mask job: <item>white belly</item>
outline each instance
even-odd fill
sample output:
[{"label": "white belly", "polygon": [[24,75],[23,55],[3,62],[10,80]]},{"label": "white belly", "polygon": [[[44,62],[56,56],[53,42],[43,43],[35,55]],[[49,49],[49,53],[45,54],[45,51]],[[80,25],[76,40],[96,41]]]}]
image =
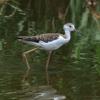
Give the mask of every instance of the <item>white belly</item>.
[{"label": "white belly", "polygon": [[50,42],[46,42],[48,43],[41,41],[39,43],[43,49],[48,50],[55,50],[59,48],[66,43],[66,40],[61,36],[59,36],[59,38]]}]

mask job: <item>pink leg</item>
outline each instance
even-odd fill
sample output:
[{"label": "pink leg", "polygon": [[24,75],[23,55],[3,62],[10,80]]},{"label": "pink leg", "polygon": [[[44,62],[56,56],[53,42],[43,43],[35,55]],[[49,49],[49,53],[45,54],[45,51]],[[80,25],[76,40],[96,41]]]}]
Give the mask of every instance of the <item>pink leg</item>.
[{"label": "pink leg", "polygon": [[23,53],[23,57],[25,60],[27,68],[27,70],[24,76],[23,80],[24,82],[26,78],[27,78],[31,67],[30,66],[27,58],[27,54],[28,54],[35,51],[36,50],[38,49],[36,48],[29,50]]}]

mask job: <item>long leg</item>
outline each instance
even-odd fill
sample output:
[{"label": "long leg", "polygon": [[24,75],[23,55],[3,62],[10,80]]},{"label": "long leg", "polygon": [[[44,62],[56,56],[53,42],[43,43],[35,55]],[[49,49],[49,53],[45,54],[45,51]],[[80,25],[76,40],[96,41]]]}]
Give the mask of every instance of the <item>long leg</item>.
[{"label": "long leg", "polygon": [[52,52],[53,51],[49,51],[48,58],[46,64],[46,75],[48,86],[49,84],[49,78],[48,71],[48,67],[50,60]]},{"label": "long leg", "polygon": [[27,70],[24,76],[23,80],[24,82],[27,77],[29,73],[30,67],[27,57],[27,53],[28,54],[38,49],[36,48],[29,50],[23,53],[22,55],[25,60],[27,68]]}]

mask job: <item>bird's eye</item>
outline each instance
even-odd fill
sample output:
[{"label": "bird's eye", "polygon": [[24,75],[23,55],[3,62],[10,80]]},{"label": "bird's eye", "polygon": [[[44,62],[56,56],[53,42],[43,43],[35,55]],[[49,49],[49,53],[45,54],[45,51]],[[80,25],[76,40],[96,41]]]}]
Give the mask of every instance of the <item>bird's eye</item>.
[{"label": "bird's eye", "polygon": [[73,26],[69,25],[70,28],[73,28],[71,27]]}]

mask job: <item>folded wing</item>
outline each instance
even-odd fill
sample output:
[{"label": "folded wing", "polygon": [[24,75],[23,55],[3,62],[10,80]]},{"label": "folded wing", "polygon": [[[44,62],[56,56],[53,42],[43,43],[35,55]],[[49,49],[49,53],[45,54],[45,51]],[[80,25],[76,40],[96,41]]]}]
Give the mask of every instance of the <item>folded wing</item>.
[{"label": "folded wing", "polygon": [[24,41],[31,42],[39,43],[39,41],[42,41],[47,43],[48,42],[55,40],[59,37],[60,34],[58,33],[53,33],[55,34],[51,33],[46,33],[48,34],[44,34],[33,36],[18,36],[18,40]]}]

